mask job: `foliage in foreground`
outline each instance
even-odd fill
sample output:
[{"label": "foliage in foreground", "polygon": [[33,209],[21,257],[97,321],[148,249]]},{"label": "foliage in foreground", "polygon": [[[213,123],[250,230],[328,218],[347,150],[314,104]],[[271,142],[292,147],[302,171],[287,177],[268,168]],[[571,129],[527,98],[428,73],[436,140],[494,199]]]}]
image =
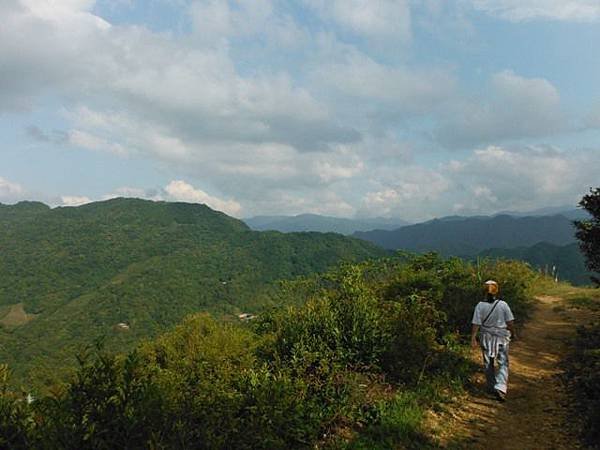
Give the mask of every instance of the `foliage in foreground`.
[{"label": "foliage in foreground", "polygon": [[590,193],[584,196],[579,204],[583,208],[590,214],[591,218],[588,220],[576,221],[575,225],[577,229],[576,236],[580,243],[580,248],[585,255],[588,269],[596,274],[591,277],[593,282],[600,287],[600,187],[590,190]]},{"label": "foliage in foreground", "polygon": [[574,412],[581,423],[581,434],[588,444],[594,448],[600,448],[600,322],[586,327],[578,328],[576,338],[570,354],[566,362],[566,369],[565,373],[569,388],[575,400]]},{"label": "foliage in foreground", "polygon": [[115,448],[248,449],[306,448],[313,447],[386,448],[402,445],[420,449],[426,440],[420,429],[422,410],[438,395],[428,386],[446,387],[463,383],[471,370],[459,341],[459,331],[466,331],[474,303],[481,297],[480,282],[491,277],[500,281],[504,295],[519,317],[525,313],[528,302],[528,287],[535,274],[521,263],[501,262],[474,265],[458,260],[445,261],[432,254],[345,266],[325,276],[290,284],[289,296],[307,296],[304,305],[271,310],[249,324],[221,323],[205,314],[191,316],[172,331],[122,357],[101,351],[80,356],[78,373],[67,387],[27,405],[21,397],[5,390],[0,398],[0,448],[104,449]]}]

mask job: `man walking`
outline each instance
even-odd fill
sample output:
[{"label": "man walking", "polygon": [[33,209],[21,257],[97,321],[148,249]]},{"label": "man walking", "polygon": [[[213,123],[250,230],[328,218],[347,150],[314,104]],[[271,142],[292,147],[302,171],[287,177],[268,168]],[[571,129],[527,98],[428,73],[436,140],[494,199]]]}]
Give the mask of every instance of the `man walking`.
[{"label": "man walking", "polygon": [[[507,391],[509,368],[509,360],[508,356],[510,339],[516,339],[514,327],[514,317],[507,303],[497,298],[498,290],[498,283],[490,279],[484,284],[486,293],[486,301],[479,302],[475,308],[472,321],[472,329],[471,344],[473,348],[478,348],[477,335],[479,331],[479,345],[482,350],[488,391],[494,394],[498,400],[505,401]],[[498,362],[498,370],[495,369],[495,362]]]}]

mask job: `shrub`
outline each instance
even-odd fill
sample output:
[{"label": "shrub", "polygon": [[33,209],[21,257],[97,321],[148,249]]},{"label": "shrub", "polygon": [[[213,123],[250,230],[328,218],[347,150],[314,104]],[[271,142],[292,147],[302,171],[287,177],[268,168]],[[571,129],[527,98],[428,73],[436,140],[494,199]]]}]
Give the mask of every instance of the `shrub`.
[{"label": "shrub", "polygon": [[319,297],[310,299],[303,306],[274,312],[258,322],[257,328],[260,332],[270,336],[268,349],[265,356],[281,366],[297,366],[297,361],[306,358],[317,361],[323,359],[343,365],[366,369],[379,367],[382,355],[387,347],[389,338],[382,313],[378,300],[363,280],[360,266],[347,266],[339,272],[330,275],[329,280],[335,287],[322,292]]},{"label": "shrub", "polygon": [[[414,393],[435,381],[461,382],[470,368],[462,349],[457,331],[469,330],[471,313],[481,293],[481,279],[497,278],[516,313],[526,311],[531,271],[523,264],[484,261],[476,266],[458,259],[444,260],[433,254],[386,259],[379,262],[344,266],[322,277],[298,282],[299,290],[287,286],[296,305],[267,312],[248,324],[218,322],[206,314],[191,315],[178,327],[154,341],[143,344],[126,356],[111,355],[100,348],[80,355],[77,374],[67,387],[28,406],[3,390],[0,399],[0,444],[14,448],[61,448],[70,449],[155,448],[210,449],[302,448],[314,446],[324,434],[341,427],[367,427],[366,442],[404,442],[402,436],[416,439],[421,410]],[[401,393],[393,399],[374,399],[364,388],[364,380],[390,380]],[[298,303],[298,292],[310,297],[303,303]]]},{"label": "shrub", "polygon": [[586,327],[578,327],[577,333],[572,352],[566,360],[566,367],[565,376],[567,380],[569,389],[575,400],[574,414],[581,423],[581,432],[587,443],[594,448],[600,448],[600,322]]},{"label": "shrub", "polygon": [[9,391],[8,386],[9,377],[10,373],[7,365],[2,364],[0,367],[0,448],[21,449],[31,448],[31,433],[35,424],[32,419],[30,409],[26,402],[24,397]]}]

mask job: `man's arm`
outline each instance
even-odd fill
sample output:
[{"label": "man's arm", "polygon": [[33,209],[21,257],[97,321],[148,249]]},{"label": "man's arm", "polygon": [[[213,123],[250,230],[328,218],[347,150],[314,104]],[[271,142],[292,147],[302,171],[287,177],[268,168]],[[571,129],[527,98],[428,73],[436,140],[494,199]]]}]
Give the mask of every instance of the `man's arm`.
[{"label": "man's arm", "polygon": [[472,327],[471,340],[471,344],[472,348],[477,348],[478,346],[477,340],[476,337],[480,327],[479,325],[473,324]]},{"label": "man's arm", "polygon": [[510,331],[512,340],[516,340],[517,339],[516,330],[514,326],[514,320],[512,320],[506,322],[507,329]]}]

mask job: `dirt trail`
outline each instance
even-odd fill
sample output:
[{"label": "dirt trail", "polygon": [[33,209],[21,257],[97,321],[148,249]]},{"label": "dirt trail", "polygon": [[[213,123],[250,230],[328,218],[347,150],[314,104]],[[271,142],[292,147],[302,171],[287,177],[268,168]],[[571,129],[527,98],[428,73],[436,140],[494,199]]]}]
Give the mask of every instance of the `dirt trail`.
[{"label": "dirt trail", "polygon": [[[448,448],[489,449],[575,449],[580,448],[568,422],[566,407],[567,401],[565,390],[558,377],[560,371],[559,362],[567,350],[565,339],[574,334],[575,324],[584,319],[575,312],[563,312],[563,300],[557,297],[541,296],[531,318],[521,332],[518,340],[511,342],[509,390],[506,403],[500,403],[485,393],[483,373],[477,373],[474,389],[460,404],[460,410],[454,412],[444,425],[449,434],[442,446]],[[479,353],[472,355],[480,362]]]}]

